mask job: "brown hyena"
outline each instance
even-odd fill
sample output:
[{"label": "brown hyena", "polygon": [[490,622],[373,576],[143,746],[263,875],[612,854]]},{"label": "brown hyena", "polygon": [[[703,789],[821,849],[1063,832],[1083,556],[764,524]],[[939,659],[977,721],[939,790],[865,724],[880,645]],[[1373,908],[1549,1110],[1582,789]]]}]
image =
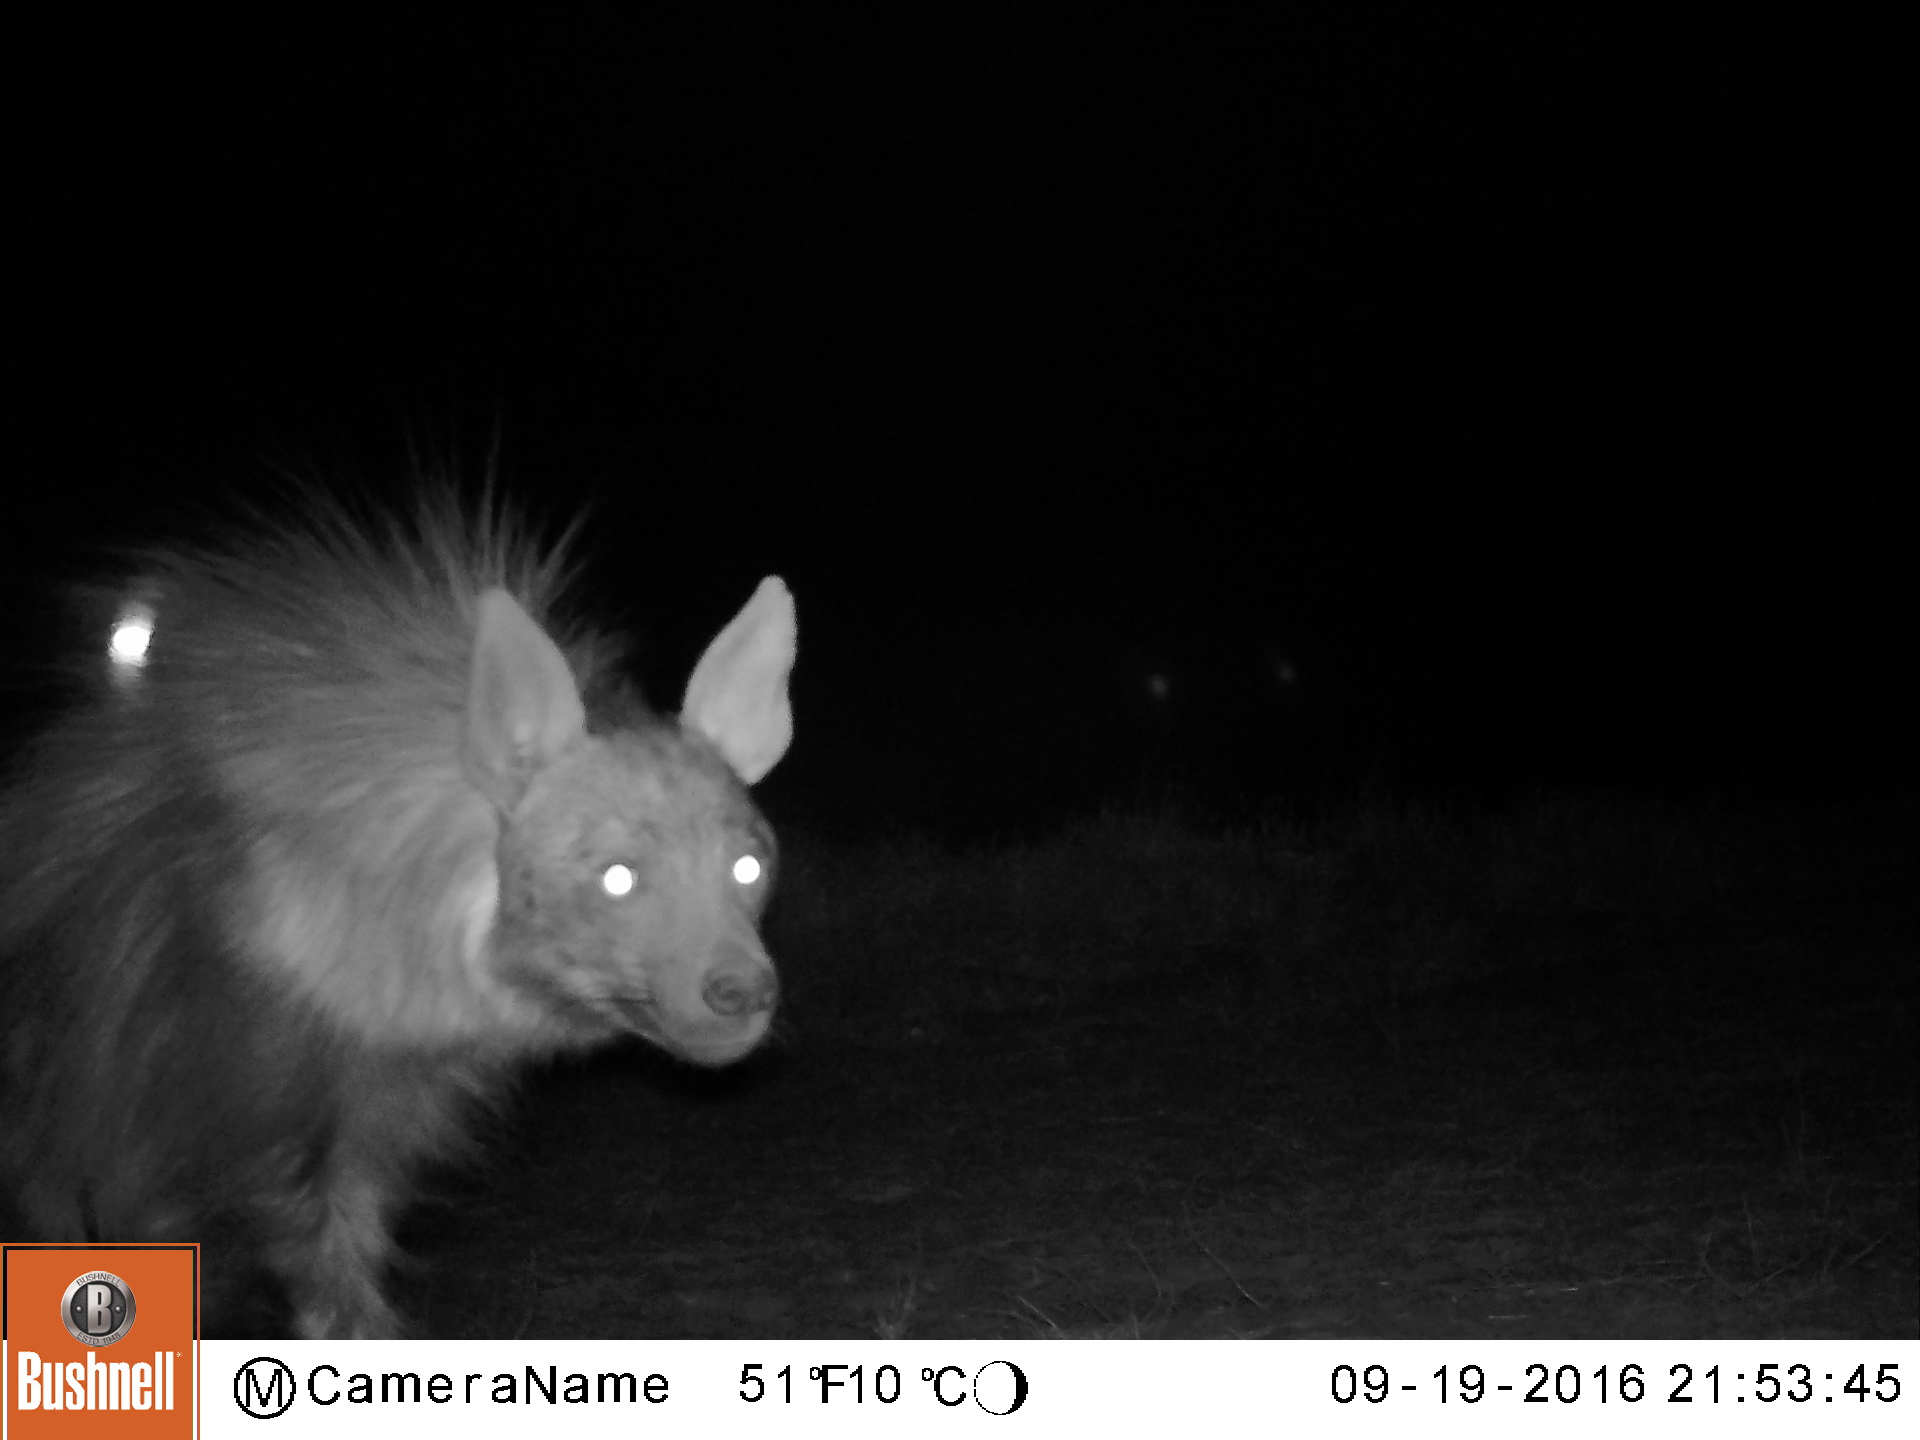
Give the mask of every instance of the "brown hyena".
[{"label": "brown hyena", "polygon": [[621,678],[611,642],[557,618],[564,563],[490,503],[468,509],[446,492],[405,518],[370,520],[328,503],[205,549],[153,552],[128,599],[107,682],[28,750],[0,800],[0,1179],[30,1238],[67,1241],[205,1239],[210,1327],[222,1328],[221,1297],[274,1282],[299,1336],[380,1336],[397,1328],[382,1287],[396,1218],[423,1160],[458,1149],[473,1103],[495,1097],[522,1063],[634,1033],[703,1066],[736,1061],[765,1036],[776,999],[775,973],[756,931],[774,873],[775,840],[746,792],[779,760],[792,735],[787,683],[795,652],[794,604],[781,580],[769,576],[696,663],[676,721],[651,715]]}]

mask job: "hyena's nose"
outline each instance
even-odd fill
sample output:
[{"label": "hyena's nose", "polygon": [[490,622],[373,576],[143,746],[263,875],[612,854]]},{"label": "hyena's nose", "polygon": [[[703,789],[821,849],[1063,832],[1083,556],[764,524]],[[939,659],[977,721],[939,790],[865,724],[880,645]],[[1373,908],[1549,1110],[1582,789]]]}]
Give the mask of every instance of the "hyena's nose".
[{"label": "hyena's nose", "polygon": [[721,1016],[734,1017],[745,1016],[772,1009],[777,995],[778,983],[773,969],[764,961],[743,952],[735,952],[724,956],[707,976],[702,989],[702,997],[709,1009]]}]

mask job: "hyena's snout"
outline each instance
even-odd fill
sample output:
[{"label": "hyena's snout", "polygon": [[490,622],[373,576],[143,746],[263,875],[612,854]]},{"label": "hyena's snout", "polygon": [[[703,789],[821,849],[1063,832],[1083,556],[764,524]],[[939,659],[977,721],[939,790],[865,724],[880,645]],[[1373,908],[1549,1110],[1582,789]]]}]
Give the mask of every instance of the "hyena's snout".
[{"label": "hyena's snout", "polygon": [[737,944],[723,945],[718,957],[705,976],[701,989],[701,997],[708,1009],[718,1016],[739,1021],[750,1021],[757,1015],[770,1015],[778,997],[778,981],[771,964],[764,956],[753,954]]},{"label": "hyena's snout", "polygon": [[706,966],[687,975],[687,986],[678,1002],[669,1001],[661,1015],[666,1033],[658,1037],[681,1057],[701,1065],[722,1066],[742,1058],[761,1042],[769,1028],[780,989],[773,965],[764,952],[734,939],[717,944],[708,954]]}]

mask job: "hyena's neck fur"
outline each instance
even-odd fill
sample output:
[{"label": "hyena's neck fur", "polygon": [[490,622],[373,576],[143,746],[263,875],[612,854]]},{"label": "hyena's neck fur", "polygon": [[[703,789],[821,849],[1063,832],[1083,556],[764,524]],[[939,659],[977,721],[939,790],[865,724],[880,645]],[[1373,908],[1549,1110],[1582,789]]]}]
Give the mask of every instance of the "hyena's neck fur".
[{"label": "hyena's neck fur", "polygon": [[[239,949],[279,964],[285,980],[349,1035],[372,1045],[471,1047],[508,1056],[563,1048],[574,1040],[548,1006],[499,981],[490,955],[500,817],[462,770],[461,748],[478,594],[489,584],[519,579],[518,601],[543,622],[553,569],[478,545],[467,555],[451,543],[433,554],[445,571],[430,583],[407,583],[393,559],[352,552],[291,551],[284,569],[229,561],[177,566],[159,582],[161,627],[139,707],[141,714],[179,729],[167,748],[205,763],[245,837],[246,868],[232,921]],[[565,645],[575,675],[586,685],[602,681],[610,648],[589,636]]]},{"label": "hyena's neck fur", "polygon": [[246,948],[281,965],[286,980],[347,1032],[372,1044],[478,1046],[506,1051],[554,1049],[568,1039],[536,1000],[497,981],[492,964],[491,932],[497,899],[496,846],[498,823],[484,800],[461,791],[457,768],[444,778],[416,766],[382,791],[345,804],[341,815],[288,816],[250,829],[247,907],[239,919],[254,943]]}]

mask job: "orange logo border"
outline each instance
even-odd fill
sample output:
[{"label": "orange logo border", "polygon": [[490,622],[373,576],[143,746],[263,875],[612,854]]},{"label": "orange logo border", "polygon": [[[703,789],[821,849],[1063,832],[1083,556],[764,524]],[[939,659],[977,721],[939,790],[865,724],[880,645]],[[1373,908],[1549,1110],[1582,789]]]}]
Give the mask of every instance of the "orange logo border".
[{"label": "orange logo border", "polygon": [[[131,1436],[146,1440],[188,1440],[199,1435],[201,1289],[201,1247],[192,1243],[7,1243],[0,1249],[0,1440],[88,1440],[108,1436]],[[135,1318],[120,1339],[105,1347],[82,1343],[69,1331],[61,1301],[77,1278],[104,1271],[121,1278],[137,1300]],[[67,1405],[22,1407],[22,1356],[29,1353],[63,1369],[67,1388],[59,1393]],[[172,1407],[161,1409],[153,1400],[170,1384]]]}]

